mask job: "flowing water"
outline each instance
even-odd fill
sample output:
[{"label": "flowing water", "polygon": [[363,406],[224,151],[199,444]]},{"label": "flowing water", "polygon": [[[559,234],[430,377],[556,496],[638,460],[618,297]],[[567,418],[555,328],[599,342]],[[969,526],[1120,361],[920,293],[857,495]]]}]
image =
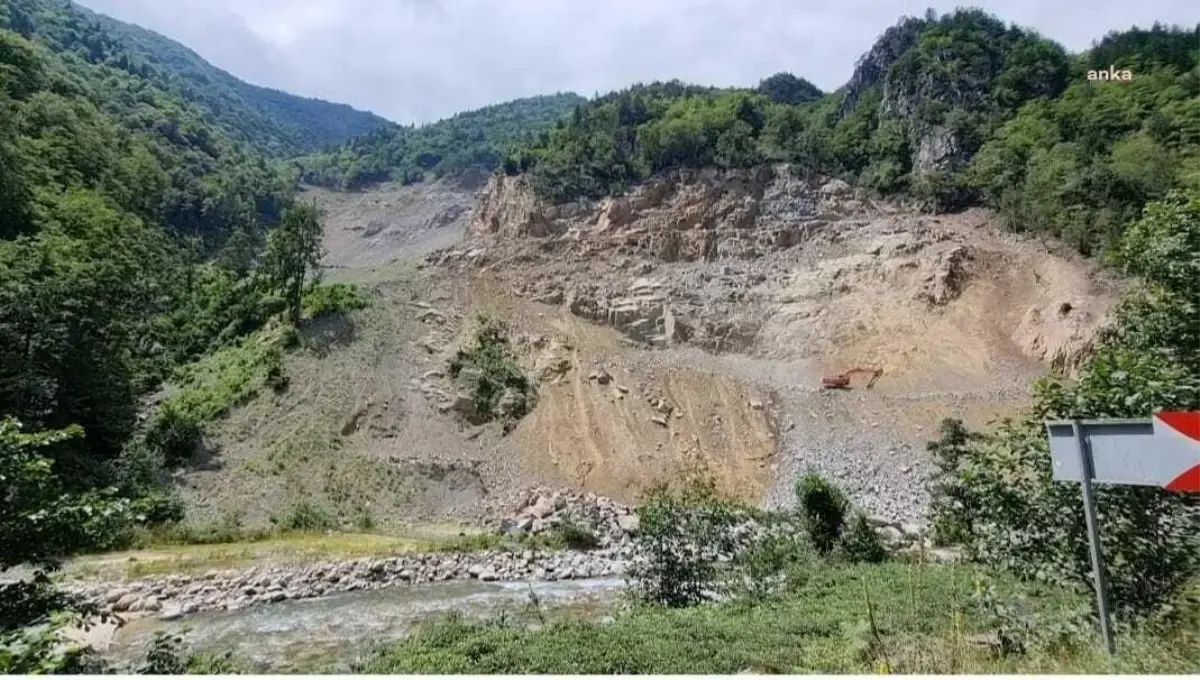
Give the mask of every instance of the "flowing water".
[{"label": "flowing water", "polygon": [[535,623],[541,617],[575,617],[597,619],[612,609],[625,582],[617,577],[574,581],[489,583],[479,581],[398,586],[372,591],[360,591],[319,598],[266,604],[236,611],[199,613],[172,622],[149,618],[132,621],[115,633],[108,655],[118,661],[128,661],[140,656],[156,632],[185,633],[187,644],[195,651],[222,652],[228,650],[258,671],[298,671],[333,664],[343,670],[348,663],[374,645],[404,637],[418,622],[454,611],[468,617],[484,618],[505,615],[516,621]]}]

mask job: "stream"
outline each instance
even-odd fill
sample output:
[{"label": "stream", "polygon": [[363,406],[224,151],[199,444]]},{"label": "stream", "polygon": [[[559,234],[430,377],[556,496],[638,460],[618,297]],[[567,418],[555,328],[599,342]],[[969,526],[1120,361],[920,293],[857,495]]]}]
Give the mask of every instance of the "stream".
[{"label": "stream", "polygon": [[620,577],[567,581],[483,582],[475,581],[396,586],[377,590],[349,592],[332,596],[259,605],[241,610],[199,613],[170,622],[151,617],[133,620],[115,632],[105,656],[122,663],[139,658],[157,632],[186,633],[185,642],[192,650],[202,652],[232,651],[237,659],[258,672],[295,672],[314,669],[344,671],[356,657],[375,645],[405,637],[419,622],[453,611],[468,617],[483,618],[505,615],[512,620],[535,624],[538,618],[531,602],[536,597],[542,616],[599,619],[612,609],[625,583]]}]

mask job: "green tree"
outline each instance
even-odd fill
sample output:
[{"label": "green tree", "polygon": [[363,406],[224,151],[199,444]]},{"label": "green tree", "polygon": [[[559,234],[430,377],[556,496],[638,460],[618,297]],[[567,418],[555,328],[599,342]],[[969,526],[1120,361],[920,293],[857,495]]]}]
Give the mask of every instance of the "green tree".
[{"label": "green tree", "polygon": [[82,435],[82,429],[73,427],[61,430],[26,433],[15,419],[0,419],[0,546],[0,574],[20,565],[31,565],[34,569],[32,576],[0,584],[0,672],[7,674],[94,671],[95,667],[84,650],[64,643],[59,634],[62,628],[94,612],[60,592],[47,576],[59,567],[59,559],[86,549],[107,546],[133,520],[133,509],[128,501],[114,499],[110,492],[64,493],[45,450]]},{"label": "green tree", "polygon": [[253,267],[256,254],[253,239],[244,228],[237,228],[232,232],[219,253],[218,260],[222,266],[239,278],[245,277]]},{"label": "green tree", "polygon": [[801,519],[813,545],[820,554],[827,555],[835,548],[844,529],[849,503],[842,491],[817,474],[808,474],[796,483],[795,491]]},{"label": "green tree", "polygon": [[[1053,482],[1044,419],[1146,417],[1159,410],[1197,410],[1200,406],[1200,305],[1200,261],[1200,194],[1174,194],[1147,207],[1141,219],[1130,227],[1118,252],[1118,261],[1144,281],[1121,301],[1113,324],[1073,385],[1054,379],[1040,381],[1033,406],[1024,417],[1004,422],[993,432],[968,438],[952,431],[940,447],[960,449],[953,457],[958,463],[947,467],[935,507],[935,525],[966,529],[966,546],[975,557],[1035,579],[1090,588],[1092,579],[1078,486]],[[1184,582],[1200,573],[1200,544],[1195,529],[1195,498],[1147,487],[1101,485],[1097,489],[1100,525],[1115,608],[1124,623],[1135,621],[1171,599]]]},{"label": "green tree", "polygon": [[323,254],[322,243],[323,228],[320,213],[314,204],[299,204],[285,211],[281,225],[268,234],[264,265],[267,274],[275,287],[286,299],[292,325],[298,325],[301,319],[305,281],[311,274],[314,279],[319,275],[320,260]]},{"label": "green tree", "polygon": [[783,104],[801,104],[818,100],[823,96],[821,90],[808,81],[787,72],[780,72],[762,80],[757,87],[758,91],[769,98],[772,102]]}]

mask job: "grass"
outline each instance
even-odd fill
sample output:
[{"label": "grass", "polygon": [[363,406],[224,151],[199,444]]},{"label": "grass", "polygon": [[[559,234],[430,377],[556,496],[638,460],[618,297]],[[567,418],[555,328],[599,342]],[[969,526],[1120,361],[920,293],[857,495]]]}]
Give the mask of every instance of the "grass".
[{"label": "grass", "polygon": [[330,533],[283,532],[256,540],[203,544],[162,544],[135,550],[82,557],[72,561],[66,569],[66,575],[86,578],[133,579],[164,574],[205,572],[209,570],[270,564],[305,563],[329,560],[374,557],[433,550],[439,543],[435,540],[369,533]]},{"label": "grass", "polygon": [[[312,530],[292,528],[265,530],[243,530],[235,523],[220,521],[203,525],[184,524],[148,532],[142,536],[137,549],[76,558],[67,565],[63,575],[68,578],[127,580],[170,574],[202,573],[214,569],[245,568],[269,564],[292,564],[421,553],[467,553],[503,549],[515,551],[561,550],[569,546],[559,535],[514,538],[486,532],[463,532],[455,527],[430,525],[402,534],[378,532],[362,529],[355,531]],[[305,525],[288,522],[285,527]]]},{"label": "grass", "polygon": [[277,338],[264,330],[249,336],[237,345],[219,349],[205,356],[182,370],[178,380],[178,391],[167,399],[165,403],[200,422],[208,422],[222,417],[235,407],[251,399],[267,380],[271,367],[280,363],[280,350]]},{"label": "grass", "polygon": [[[564,620],[535,630],[497,622],[473,623],[455,617],[434,622],[406,641],[387,646],[366,657],[354,670],[361,673],[548,674],[734,674],[748,669],[771,673],[862,673],[866,672],[943,673],[1195,672],[1199,657],[1196,641],[1177,645],[1147,636],[1119,640],[1120,656],[1109,660],[1092,637],[1077,638],[1074,645],[1006,656],[972,642],[971,635],[988,631],[988,616],[968,606],[977,573],[974,568],[891,563],[883,565],[827,566],[810,573],[807,583],[783,598],[764,602],[708,605],[684,609],[634,608],[608,625]],[[1025,591],[1041,612],[1067,612],[1081,600],[1063,591]],[[1002,593],[1011,594],[1023,590],[1010,579],[990,577]]]}]

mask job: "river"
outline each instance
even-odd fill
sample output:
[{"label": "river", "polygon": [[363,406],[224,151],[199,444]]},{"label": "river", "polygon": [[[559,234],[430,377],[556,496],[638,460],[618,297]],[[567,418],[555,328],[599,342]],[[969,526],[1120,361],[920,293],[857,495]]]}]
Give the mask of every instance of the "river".
[{"label": "river", "polygon": [[299,672],[307,670],[346,671],[348,664],[372,646],[405,637],[419,622],[454,611],[468,617],[483,618],[505,615],[516,621],[536,626],[539,609],[544,617],[578,617],[598,620],[613,608],[626,582],[618,577],[546,582],[484,582],[474,581],[395,586],[376,590],[351,592],[325,597],[265,604],[230,612],[224,611],[195,614],[171,622],[147,617],[134,620],[114,632],[106,656],[122,663],[137,658],[157,632],[186,633],[187,644],[195,651],[230,652],[257,672]]}]

